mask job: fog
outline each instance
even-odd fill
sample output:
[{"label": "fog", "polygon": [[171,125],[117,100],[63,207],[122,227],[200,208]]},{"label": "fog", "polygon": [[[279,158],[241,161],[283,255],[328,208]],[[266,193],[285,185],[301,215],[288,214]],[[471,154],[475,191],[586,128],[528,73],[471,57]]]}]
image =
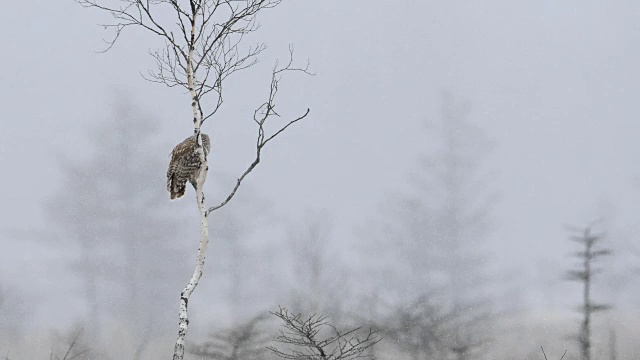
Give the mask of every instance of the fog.
[{"label": "fog", "polygon": [[[286,60],[292,43],[297,64],[309,64],[315,75],[287,74],[280,84],[278,106],[283,121],[311,110],[308,117],[290,127],[264,149],[260,165],[248,176],[231,204],[210,216],[211,240],[203,277],[190,302],[189,343],[203,342],[211,331],[231,328],[280,305],[301,313],[325,313],[336,325],[383,327],[377,358],[445,359],[454,356],[402,345],[410,332],[399,316],[423,299],[440,312],[457,314],[444,338],[471,339],[475,349],[459,359],[542,359],[541,345],[552,358],[581,359],[575,337],[581,324],[582,285],[564,278],[580,261],[572,256],[582,248],[569,238],[590,225],[613,254],[598,260],[592,298],[613,308],[593,315],[593,359],[635,359],[639,357],[640,314],[636,307],[640,294],[640,151],[637,95],[640,91],[640,3],[631,0],[491,1],[287,1],[258,15],[262,27],[245,41],[267,43],[258,64],[227,79],[223,108],[202,127],[213,139],[205,191],[208,204],[223,200],[256,152],[253,112],[268,95],[270,75],[276,59]],[[11,359],[37,359],[62,350],[80,328],[89,359],[169,357],[177,332],[178,299],[193,270],[200,232],[194,190],[189,186],[185,198],[171,202],[165,189],[170,149],[193,132],[189,94],[142,78],[155,64],[148,52],[164,45],[158,37],[136,28],[127,28],[113,48],[103,54],[110,33],[100,26],[110,17],[72,2],[15,2],[0,12],[1,48],[0,164],[3,170],[0,233],[0,353]]]}]

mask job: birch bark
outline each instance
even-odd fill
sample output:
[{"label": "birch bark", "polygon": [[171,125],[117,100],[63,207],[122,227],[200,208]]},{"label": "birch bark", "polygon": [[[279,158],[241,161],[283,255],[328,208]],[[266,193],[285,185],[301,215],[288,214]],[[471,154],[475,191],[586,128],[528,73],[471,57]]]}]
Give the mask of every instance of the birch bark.
[{"label": "birch bark", "polygon": [[200,218],[201,236],[197,256],[195,269],[189,282],[181,293],[179,308],[179,328],[178,335],[174,349],[173,360],[182,360],[184,356],[186,337],[189,322],[188,315],[188,303],[191,295],[197,286],[202,275],[205,262],[205,257],[209,242],[208,233],[208,223],[207,214],[204,202],[203,186],[206,179],[208,169],[207,160],[203,149],[200,131],[202,120],[202,114],[198,105],[199,101],[195,88],[194,55],[197,14],[196,6],[192,4],[191,28],[187,64],[187,74],[188,86],[191,98],[191,104],[193,113],[194,131],[198,144],[197,151],[200,158],[201,165],[196,183],[197,204],[199,211]]}]

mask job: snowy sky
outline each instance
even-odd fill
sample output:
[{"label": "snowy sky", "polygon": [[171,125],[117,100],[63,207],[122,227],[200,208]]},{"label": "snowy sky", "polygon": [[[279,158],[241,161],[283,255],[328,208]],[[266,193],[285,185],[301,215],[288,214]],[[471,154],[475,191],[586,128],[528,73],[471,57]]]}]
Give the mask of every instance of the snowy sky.
[{"label": "snowy sky", "polygon": [[[224,111],[204,129],[214,137],[212,175],[239,173],[251,159],[253,142],[252,111],[267,91],[269,72],[276,57],[286,58],[290,42],[302,64],[309,58],[316,77],[293,76],[283,79],[281,109],[293,116],[311,107],[311,117],[286,133],[265,152],[264,161],[246,184],[274,204],[275,211],[290,218],[307,209],[328,209],[334,220],[336,241],[354,237],[354,228],[370,222],[387,193],[407,190],[407,178],[430,137],[423,123],[438,119],[440,90],[447,89],[473,103],[472,118],[496,145],[487,166],[494,172],[493,185],[502,195],[494,210],[496,229],[490,240],[494,263],[524,276],[534,276],[552,264],[560,269],[570,249],[563,224],[581,225],[600,215],[614,216],[617,232],[636,244],[640,189],[640,129],[638,101],[640,90],[640,2],[629,0],[536,0],[442,1],[286,0],[281,6],[264,14],[256,39],[270,45],[258,67],[229,81]],[[96,25],[109,19],[72,1],[18,1],[0,11],[0,66],[2,139],[0,143],[0,167],[4,169],[0,229],[40,228],[44,225],[40,205],[60,186],[61,172],[56,162],[59,155],[74,153],[83,158],[90,147],[85,135],[94,122],[109,116],[118,91],[138,103],[141,111],[157,118],[167,149],[192,132],[188,95],[144,80],[139,74],[154,66],[148,51],[162,44],[159,39],[132,28],[112,50],[102,55],[104,30]],[[57,255],[28,253],[34,246],[0,234],[0,280],[10,284],[41,280],[45,270],[38,262]],[[220,196],[224,189],[210,189],[210,197]]]}]

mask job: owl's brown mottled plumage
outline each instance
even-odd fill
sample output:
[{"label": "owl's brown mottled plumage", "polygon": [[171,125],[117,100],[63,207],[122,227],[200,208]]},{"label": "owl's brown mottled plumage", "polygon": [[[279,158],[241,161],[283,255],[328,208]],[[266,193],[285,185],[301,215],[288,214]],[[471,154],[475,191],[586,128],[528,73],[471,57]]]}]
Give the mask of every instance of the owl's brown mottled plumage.
[{"label": "owl's brown mottled plumage", "polygon": [[[199,157],[196,151],[196,140],[194,134],[180,143],[172,150],[170,163],[167,172],[167,189],[170,193],[171,200],[180,198],[184,195],[186,188],[186,182],[189,181],[195,188],[198,175],[198,171],[201,165]],[[210,150],[210,141],[208,135],[201,133],[202,143],[206,157]]]}]

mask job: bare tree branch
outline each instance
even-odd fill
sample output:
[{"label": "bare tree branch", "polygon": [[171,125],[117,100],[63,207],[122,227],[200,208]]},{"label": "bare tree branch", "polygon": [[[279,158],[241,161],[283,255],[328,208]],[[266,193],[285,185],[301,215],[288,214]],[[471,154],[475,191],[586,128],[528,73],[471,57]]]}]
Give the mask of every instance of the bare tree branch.
[{"label": "bare tree branch", "polygon": [[[284,330],[280,330],[280,335],[276,338],[275,342],[293,347],[286,350],[281,350],[273,346],[266,347],[279,357],[288,360],[350,360],[362,358],[372,358],[368,352],[381,340],[377,331],[371,328],[367,331],[362,331],[360,327],[345,331],[340,331],[327,322],[327,317],[315,314],[305,318],[300,314],[290,314],[286,308],[280,307],[278,311],[270,313],[282,320]],[[320,338],[324,332],[330,332],[324,338]],[[359,336],[355,335],[361,332],[364,333]]]},{"label": "bare tree branch", "polygon": [[[541,349],[544,356],[545,360],[549,360],[548,359],[545,352],[543,347],[541,345]],[[567,352],[567,350],[565,350],[565,351],[560,359],[561,360],[563,360]]]},{"label": "bare tree branch", "polygon": [[[204,113],[202,104],[198,104],[203,122],[216,113],[222,103],[222,82],[235,72],[249,68],[257,63],[257,56],[266,48],[264,44],[259,44],[244,51],[239,48],[244,36],[259,29],[257,15],[261,10],[273,8],[280,4],[283,0],[196,0],[190,1],[164,0],[74,0],[84,7],[99,9],[109,14],[113,22],[101,25],[106,29],[112,31],[112,38],[104,40],[108,46],[102,52],[110,50],[115,44],[126,27],[140,27],[162,38],[165,42],[165,50],[151,53],[156,61],[156,71],[143,78],[148,80],[164,84],[171,87],[180,86],[188,89],[187,70],[189,59],[191,59],[194,78],[203,80],[194,82],[194,89],[198,95],[197,102],[209,92],[215,92],[218,98],[210,109]],[[164,12],[173,12],[175,16],[175,23],[163,23],[157,15]],[[183,1],[188,5],[182,6]]]},{"label": "bare tree branch", "polygon": [[271,135],[266,137],[264,128],[270,118],[274,116],[281,117],[275,110],[276,104],[275,102],[279,83],[282,77],[285,72],[301,72],[307,75],[315,75],[309,69],[309,64],[303,68],[293,67],[293,48],[290,46],[290,58],[287,64],[279,69],[277,61],[273,69],[272,73],[270,89],[268,99],[257,108],[254,112],[254,121],[257,125],[257,131],[255,157],[252,163],[246,169],[237,180],[235,185],[224,200],[220,204],[211,207],[207,210],[207,214],[221,208],[227,204],[235,195],[242,182],[248,174],[260,163],[262,151],[266,144],[278,136],[290,126],[299,121],[307,117],[311,109],[307,109],[305,113],[282,126]]},{"label": "bare tree branch", "polygon": [[80,329],[74,336],[71,342],[68,344],[66,352],[62,358],[54,354],[53,345],[52,345],[50,353],[50,360],[56,359],[57,360],[72,360],[81,356],[87,353],[89,349],[82,350],[72,355],[74,348],[78,345],[78,341],[84,329]]}]

